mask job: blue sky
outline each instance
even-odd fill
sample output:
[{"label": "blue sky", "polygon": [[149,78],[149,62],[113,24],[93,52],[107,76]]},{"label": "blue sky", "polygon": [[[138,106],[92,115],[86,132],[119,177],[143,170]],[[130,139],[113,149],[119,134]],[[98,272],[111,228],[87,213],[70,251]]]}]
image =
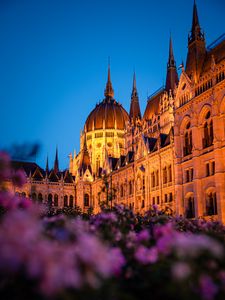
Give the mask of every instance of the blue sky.
[{"label": "blue sky", "polygon": [[[186,60],[187,44],[187,37],[191,27],[193,0],[154,1],[146,0],[116,0],[112,1],[94,0],[76,0],[72,1],[66,0],[0,0],[0,98],[1,104],[0,115],[1,121],[0,136],[0,148],[6,148],[13,144],[34,143],[40,143],[41,149],[36,161],[44,168],[47,152],[51,166],[54,159],[56,145],[58,144],[60,168],[65,169],[68,165],[68,154],[74,150],[79,150],[79,136],[88,115],[98,101],[102,101],[107,75],[107,64],[109,55],[111,62],[111,75],[116,100],[123,104],[124,108],[129,110],[133,71],[136,70],[137,84],[142,112],[144,112],[147,97],[162,85],[165,80],[168,51],[169,36],[171,30],[177,65]],[[208,45],[225,31],[224,13],[225,0],[197,0],[200,23],[205,33]]]}]

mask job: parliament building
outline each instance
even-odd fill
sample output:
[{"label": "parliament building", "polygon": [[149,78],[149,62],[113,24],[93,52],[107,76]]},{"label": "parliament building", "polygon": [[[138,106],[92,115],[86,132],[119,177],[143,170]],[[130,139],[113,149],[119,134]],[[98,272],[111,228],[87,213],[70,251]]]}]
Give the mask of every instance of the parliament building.
[{"label": "parliament building", "polygon": [[27,176],[27,183],[21,188],[14,191],[54,207],[79,206],[84,212],[91,208],[95,213],[99,211],[101,202],[106,202],[110,205],[123,204],[137,212],[143,213],[155,205],[175,215],[182,215],[188,218],[202,218],[219,220],[225,223],[225,38],[224,34],[207,48],[204,34],[200,26],[196,5],[194,2],[192,25],[188,38],[188,49],[186,65],[182,65],[180,78],[178,77],[171,37],[169,44],[169,51],[165,86],[161,88],[148,98],[144,114],[141,114],[135,75],[133,81],[129,112],[115,99],[110,73],[110,66],[108,70],[108,77],[104,93],[104,98],[90,113],[85,122],[80,138],[80,151],[70,155],[68,170],[59,172],[57,152],[53,169],[49,169],[48,162],[45,171],[35,163],[21,162],[13,162],[15,168],[22,168]]}]

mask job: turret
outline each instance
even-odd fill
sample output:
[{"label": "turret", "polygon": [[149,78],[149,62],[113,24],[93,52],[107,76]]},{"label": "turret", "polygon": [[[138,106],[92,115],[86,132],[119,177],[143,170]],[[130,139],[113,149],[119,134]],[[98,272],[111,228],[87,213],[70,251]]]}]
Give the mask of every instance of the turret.
[{"label": "turret", "polygon": [[188,51],[186,63],[186,68],[185,70],[188,76],[196,83],[199,79],[206,52],[205,39],[204,34],[201,29],[199,21],[196,2],[194,0],[193,12],[192,27],[188,37]]}]

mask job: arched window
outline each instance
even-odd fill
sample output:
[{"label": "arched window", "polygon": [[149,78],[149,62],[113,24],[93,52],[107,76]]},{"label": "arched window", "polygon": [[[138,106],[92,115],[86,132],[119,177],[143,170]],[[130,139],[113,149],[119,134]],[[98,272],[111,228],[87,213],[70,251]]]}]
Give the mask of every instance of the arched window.
[{"label": "arched window", "polygon": [[216,215],[217,213],[217,205],[216,192],[209,192],[211,193],[207,194],[206,199],[206,215]]},{"label": "arched window", "polygon": [[195,210],[194,199],[193,197],[189,197],[187,200],[186,207],[186,213],[185,213],[187,218],[194,218],[195,216]]},{"label": "arched window", "polygon": [[58,195],[56,193],[54,196],[54,206],[57,207],[58,207]]},{"label": "arched window", "polygon": [[70,195],[69,202],[69,206],[72,207],[73,207],[73,201],[74,203],[73,198],[73,197],[74,196]]},{"label": "arched window", "polygon": [[64,197],[64,207],[68,207],[68,196],[66,194]]},{"label": "arched window", "polygon": [[188,155],[192,153],[192,131],[190,126],[190,122],[188,122],[185,129],[184,138],[184,156]]},{"label": "arched window", "polygon": [[213,143],[213,139],[214,135],[213,130],[213,122],[209,110],[205,117],[205,121],[203,129],[203,148],[205,148],[211,146]]},{"label": "arched window", "polygon": [[38,196],[38,202],[41,203],[43,202],[43,197],[41,193],[39,193]]},{"label": "arched window", "polygon": [[48,206],[52,206],[52,198],[53,198],[51,193],[50,195],[49,193],[48,198]]},{"label": "arched window", "polygon": [[89,206],[89,196],[90,195],[86,194],[84,196],[84,206]]},{"label": "arched window", "polygon": [[37,197],[36,193],[33,192],[32,194],[32,198],[35,202],[37,198]]},{"label": "arched window", "polygon": [[167,182],[167,169],[165,166],[163,169],[163,184],[166,184]]}]

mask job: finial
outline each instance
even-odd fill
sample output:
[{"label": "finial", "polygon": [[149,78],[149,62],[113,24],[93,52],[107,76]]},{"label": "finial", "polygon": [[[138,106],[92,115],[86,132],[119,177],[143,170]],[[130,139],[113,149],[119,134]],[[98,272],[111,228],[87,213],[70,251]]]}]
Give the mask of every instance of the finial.
[{"label": "finial", "polygon": [[112,86],[111,80],[110,67],[110,58],[108,58],[108,77],[106,85],[106,88],[104,93],[105,97],[108,97],[113,98],[114,96],[114,92]]}]

